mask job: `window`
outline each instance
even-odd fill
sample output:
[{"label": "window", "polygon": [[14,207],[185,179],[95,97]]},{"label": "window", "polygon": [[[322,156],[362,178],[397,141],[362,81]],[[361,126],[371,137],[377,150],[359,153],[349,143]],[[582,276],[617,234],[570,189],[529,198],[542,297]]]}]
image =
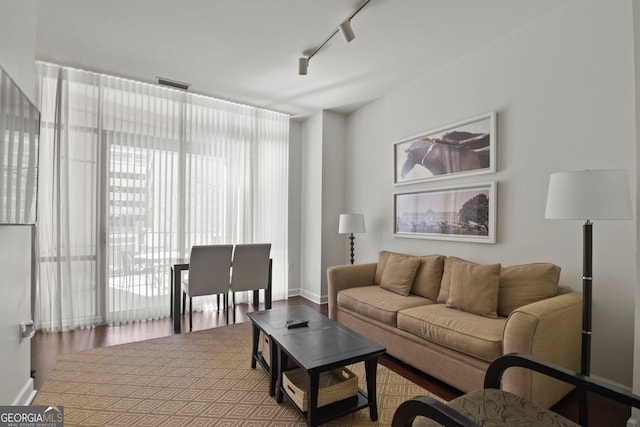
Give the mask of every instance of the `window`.
[{"label": "window", "polygon": [[191,246],[197,244],[272,242],[274,299],[286,298],[287,291],[287,210],[288,117],[281,114],[137,82],[47,64],[39,63],[39,100],[42,113],[39,207],[40,272],[36,306],[39,327],[61,330],[108,321],[114,323],[162,317],[169,314],[169,265],[175,258],[188,255]]}]

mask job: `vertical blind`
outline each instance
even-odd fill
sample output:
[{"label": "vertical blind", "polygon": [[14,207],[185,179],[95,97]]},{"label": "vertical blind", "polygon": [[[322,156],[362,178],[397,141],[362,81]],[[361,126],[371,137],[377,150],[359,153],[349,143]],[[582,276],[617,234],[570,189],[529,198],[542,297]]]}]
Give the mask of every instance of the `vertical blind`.
[{"label": "vertical blind", "polygon": [[[124,79],[38,62],[39,101],[42,113],[40,165],[39,278],[36,296],[36,317],[39,328],[65,330],[104,322],[115,323],[163,317],[169,314],[169,269],[172,261],[188,255],[192,244],[271,242],[272,246],[274,300],[287,298],[288,116],[278,113]],[[195,309],[215,306],[215,299],[197,298]]]}]

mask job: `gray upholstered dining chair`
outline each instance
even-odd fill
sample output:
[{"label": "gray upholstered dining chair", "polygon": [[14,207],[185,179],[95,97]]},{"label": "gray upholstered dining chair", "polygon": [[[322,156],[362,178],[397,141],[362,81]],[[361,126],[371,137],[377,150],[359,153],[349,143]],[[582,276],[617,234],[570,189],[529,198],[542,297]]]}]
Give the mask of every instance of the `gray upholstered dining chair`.
[{"label": "gray upholstered dining chair", "polygon": [[259,289],[265,289],[265,309],[271,308],[271,262],[270,255],[271,243],[261,243],[259,244],[237,244],[234,249],[233,258],[230,291],[231,289],[233,317],[234,324],[236,319],[235,306],[235,292],[248,291],[253,291],[253,301],[254,307],[257,306]]},{"label": "gray upholstered dining chair", "polygon": [[[192,246],[189,263],[189,276],[182,281],[183,299],[183,313],[185,308],[186,298],[189,297],[189,330],[192,331],[192,298],[195,297],[209,295],[223,295],[223,309],[227,312],[230,274],[232,257],[233,245],[202,245],[200,246]],[[228,322],[228,312],[227,314],[227,324]]]}]

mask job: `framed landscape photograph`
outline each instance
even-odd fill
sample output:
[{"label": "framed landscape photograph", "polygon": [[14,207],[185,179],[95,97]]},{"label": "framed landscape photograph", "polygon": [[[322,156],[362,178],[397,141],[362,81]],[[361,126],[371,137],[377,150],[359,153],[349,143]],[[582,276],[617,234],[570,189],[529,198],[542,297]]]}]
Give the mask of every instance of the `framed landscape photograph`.
[{"label": "framed landscape photograph", "polygon": [[432,239],[484,243],[496,243],[496,198],[497,186],[495,182],[482,183],[405,193],[394,194],[394,236],[401,237]]},{"label": "framed landscape photograph", "polygon": [[496,115],[494,111],[437,129],[404,139],[394,143],[394,184],[400,184],[478,174],[496,172]]}]

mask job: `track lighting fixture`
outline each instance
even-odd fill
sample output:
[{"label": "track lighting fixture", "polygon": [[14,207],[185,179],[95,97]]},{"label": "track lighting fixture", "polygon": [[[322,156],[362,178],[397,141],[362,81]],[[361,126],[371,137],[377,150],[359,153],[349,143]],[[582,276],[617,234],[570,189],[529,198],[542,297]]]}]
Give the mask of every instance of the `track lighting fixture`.
[{"label": "track lighting fixture", "polygon": [[338,27],[346,43],[348,43],[352,41],[355,37],[355,35],[351,26],[350,20],[345,20]]},{"label": "track lighting fixture", "polygon": [[339,25],[317,48],[315,48],[311,54],[307,56],[300,57],[298,61],[298,75],[307,75],[309,62],[314,55],[334,36],[339,32],[341,33],[346,43],[350,42],[356,37],[351,26],[351,20],[362,8],[368,4],[371,0],[366,0],[356,9],[342,22]]},{"label": "track lighting fixture", "polygon": [[307,75],[308,65],[309,59],[305,57],[300,57],[299,60],[298,74],[301,75]]}]

